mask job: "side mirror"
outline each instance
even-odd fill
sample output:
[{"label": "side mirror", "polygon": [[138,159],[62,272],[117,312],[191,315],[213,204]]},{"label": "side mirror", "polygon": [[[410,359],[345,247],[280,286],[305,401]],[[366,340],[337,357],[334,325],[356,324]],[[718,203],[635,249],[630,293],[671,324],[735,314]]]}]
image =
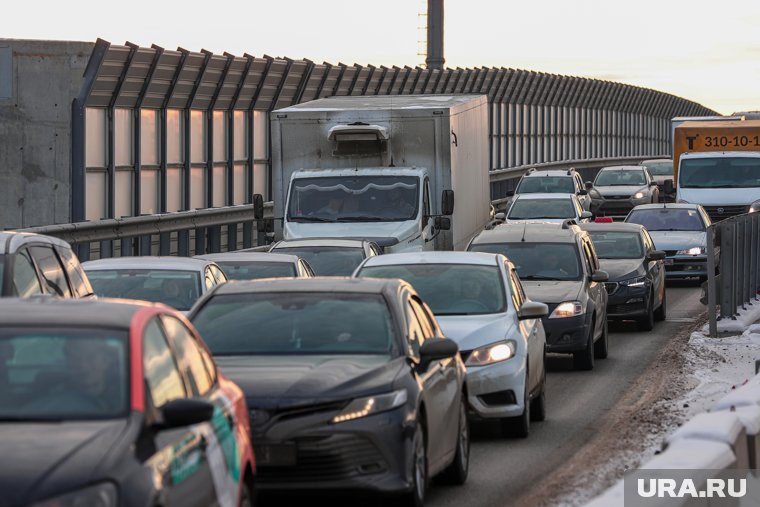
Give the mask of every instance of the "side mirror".
[{"label": "side mirror", "polygon": [[263,218],[264,214],[264,205],[263,196],[260,194],[254,194],[253,197],[254,219],[259,220]]},{"label": "side mirror", "polygon": [[179,398],[166,403],[160,410],[163,420],[163,428],[173,428],[184,427],[209,421],[212,417],[215,408],[213,404],[205,400],[192,398]]},{"label": "side mirror", "polygon": [[657,182],[653,181],[651,182],[650,182],[649,186],[651,187],[655,187],[657,186]]},{"label": "side mirror", "polygon": [[506,213],[504,212],[498,212],[500,213],[496,213],[494,217],[497,221],[498,220],[504,221],[506,218]]},{"label": "side mirror", "polygon": [[515,195],[515,191],[514,190],[510,190],[506,192],[506,197],[513,197]]},{"label": "side mirror", "polygon": [[593,214],[589,211],[583,211],[580,216],[580,219],[589,219],[593,218]]},{"label": "side mirror", "polygon": [[518,311],[517,314],[519,320],[536,319],[545,317],[549,315],[548,307],[546,304],[537,302],[527,301],[521,307]]},{"label": "side mirror", "polygon": [[674,193],[674,183],[673,179],[666,179],[664,183],[664,190],[666,194],[670,194]]},{"label": "side mirror", "polygon": [[606,271],[600,270],[596,270],[591,276],[591,281],[594,282],[598,282],[600,283],[608,281],[609,277],[609,275]]},{"label": "side mirror", "polygon": [[434,227],[439,230],[451,230],[451,219],[448,217],[443,217],[439,216],[434,218]]},{"label": "side mirror", "polygon": [[443,190],[441,198],[441,214],[447,216],[453,214],[454,208],[454,190]]},{"label": "side mirror", "polygon": [[655,261],[664,260],[666,257],[666,252],[657,250],[655,250],[650,253],[646,258],[647,262],[651,261]]},{"label": "side mirror", "polygon": [[577,195],[582,196],[588,195],[588,191],[584,189],[582,189],[577,192]]},{"label": "side mirror", "polygon": [[586,181],[585,183],[585,187],[587,190],[591,190],[593,187],[593,183],[590,181]]},{"label": "side mirror", "polygon": [[459,349],[457,343],[450,339],[446,338],[442,338],[438,339],[429,339],[424,342],[419,352],[421,360],[420,366],[423,370],[433,361],[454,357],[458,353]]}]

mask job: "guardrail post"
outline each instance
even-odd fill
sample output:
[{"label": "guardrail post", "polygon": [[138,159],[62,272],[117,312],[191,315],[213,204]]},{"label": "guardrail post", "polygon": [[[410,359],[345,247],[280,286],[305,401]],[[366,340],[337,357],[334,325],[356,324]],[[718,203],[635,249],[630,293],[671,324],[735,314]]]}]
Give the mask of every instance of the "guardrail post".
[{"label": "guardrail post", "polygon": [[113,257],[113,241],[111,240],[99,241],[100,254],[100,258],[103,259]]},{"label": "guardrail post", "polygon": [[208,251],[211,253],[219,253],[221,249],[221,226],[213,226],[208,228]]},{"label": "guardrail post", "polygon": [[758,299],[758,289],[760,289],[760,250],[757,246],[760,241],[760,213],[753,213],[752,215],[753,222],[754,236],[752,244],[752,250],[755,263],[755,271],[753,281],[754,298]]},{"label": "guardrail post", "polygon": [[752,254],[751,243],[752,236],[751,227],[751,218],[745,218],[743,217],[741,222],[742,236],[743,266],[742,280],[743,296],[743,307],[746,308],[746,304],[752,299],[750,292],[751,287],[750,266]]},{"label": "guardrail post", "polygon": [[706,234],[707,274],[708,279],[707,282],[708,315],[709,321],[709,335],[713,338],[718,338],[717,325],[716,304],[717,296],[716,291],[717,287],[715,273],[715,235],[714,233],[715,225],[711,225],[707,230]]},{"label": "guardrail post", "polygon": [[178,231],[177,235],[178,255],[181,256],[186,257],[190,256],[190,247],[189,230],[182,230]]},{"label": "guardrail post", "polygon": [[166,256],[170,255],[171,251],[171,237],[170,233],[160,233],[159,236],[159,256]]},{"label": "guardrail post", "polygon": [[251,248],[253,245],[253,228],[254,222],[243,222],[243,248]]},{"label": "guardrail post", "polygon": [[82,261],[86,261],[90,260],[90,245],[89,241],[84,243],[78,244],[77,243],[76,248],[77,257]]},{"label": "guardrail post", "polygon": [[734,299],[732,307],[735,317],[738,313],[738,308],[741,302],[741,284],[740,280],[741,270],[741,261],[743,252],[741,250],[738,235],[738,224],[736,220],[732,220],[731,224],[733,241],[733,278],[732,280]]},{"label": "guardrail post", "polygon": [[733,318],[736,309],[732,305],[734,298],[734,290],[731,283],[734,277],[733,268],[733,228],[728,224],[723,224],[719,223],[715,225],[720,229],[720,244],[721,242],[720,259],[721,287],[720,294],[720,315],[721,319],[728,318]]},{"label": "guardrail post", "polygon": [[202,255],[207,253],[206,248],[206,228],[195,228],[195,255]]},{"label": "guardrail post", "polygon": [[144,235],[135,239],[138,241],[139,249],[139,256],[150,256],[152,252],[152,235]]},{"label": "guardrail post", "polygon": [[122,238],[120,242],[121,244],[121,251],[120,256],[122,257],[133,256],[133,238]]},{"label": "guardrail post", "polygon": [[238,233],[237,235],[238,228],[238,224],[232,224],[227,226],[227,251],[233,251],[238,249],[237,241]]}]

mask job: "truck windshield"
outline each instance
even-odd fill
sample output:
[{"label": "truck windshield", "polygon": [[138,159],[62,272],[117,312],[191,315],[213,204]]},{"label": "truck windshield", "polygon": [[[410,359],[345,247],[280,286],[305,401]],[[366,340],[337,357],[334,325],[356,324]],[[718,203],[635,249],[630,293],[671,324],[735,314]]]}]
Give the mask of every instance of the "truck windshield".
[{"label": "truck windshield", "polygon": [[603,170],[598,174],[594,184],[596,186],[618,186],[641,185],[646,185],[646,179],[643,170],[639,169],[630,169],[628,170]]},{"label": "truck windshield", "polygon": [[298,222],[359,222],[382,221],[402,221],[414,219],[417,215],[419,195],[419,180],[414,177],[382,176],[359,176],[353,177],[300,178],[293,181],[289,201],[288,220]]},{"label": "truck windshield", "polygon": [[760,187],[760,158],[738,157],[717,157],[713,158],[682,159],[680,163],[679,177],[681,188],[745,188]]}]

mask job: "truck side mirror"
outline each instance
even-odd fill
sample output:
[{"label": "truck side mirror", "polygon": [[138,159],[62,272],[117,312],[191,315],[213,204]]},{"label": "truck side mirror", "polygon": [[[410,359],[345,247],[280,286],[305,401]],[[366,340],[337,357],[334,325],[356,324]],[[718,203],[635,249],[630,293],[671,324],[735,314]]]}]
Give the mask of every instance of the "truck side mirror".
[{"label": "truck side mirror", "polygon": [[434,221],[434,225],[437,230],[451,230],[451,219],[448,217],[444,217],[438,216],[440,217],[435,217]]},{"label": "truck side mirror", "polygon": [[453,214],[454,208],[454,190],[443,190],[441,198],[441,214],[447,216]]},{"label": "truck side mirror", "polygon": [[674,183],[673,179],[668,179],[664,181],[664,190],[666,194],[672,194],[674,191]]},{"label": "truck side mirror", "polygon": [[261,220],[264,215],[264,205],[263,196],[260,194],[253,194],[253,200],[254,220]]}]

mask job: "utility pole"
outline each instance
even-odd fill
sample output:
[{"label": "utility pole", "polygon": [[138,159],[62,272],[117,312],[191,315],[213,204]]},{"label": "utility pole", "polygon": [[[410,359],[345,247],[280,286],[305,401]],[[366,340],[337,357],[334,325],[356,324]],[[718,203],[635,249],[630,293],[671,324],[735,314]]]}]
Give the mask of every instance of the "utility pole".
[{"label": "utility pole", "polygon": [[428,69],[437,69],[442,70],[445,62],[444,55],[444,0],[428,0],[427,31],[427,50],[426,65]]}]

